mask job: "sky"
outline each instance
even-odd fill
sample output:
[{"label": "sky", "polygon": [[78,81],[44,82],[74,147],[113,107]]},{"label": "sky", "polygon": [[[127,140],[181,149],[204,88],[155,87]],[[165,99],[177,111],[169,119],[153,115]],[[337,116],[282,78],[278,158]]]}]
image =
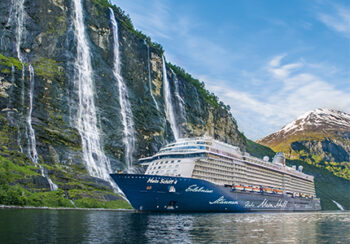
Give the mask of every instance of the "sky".
[{"label": "sky", "polygon": [[223,103],[230,105],[233,116],[237,121],[239,128],[248,138],[256,140],[276,131],[306,112],[319,108],[331,108],[350,113],[350,0],[329,1],[315,0],[234,0],[112,0],[112,2],[129,14],[135,27],[163,46],[166,60],[183,68],[194,77],[204,82],[208,90],[215,93]]}]

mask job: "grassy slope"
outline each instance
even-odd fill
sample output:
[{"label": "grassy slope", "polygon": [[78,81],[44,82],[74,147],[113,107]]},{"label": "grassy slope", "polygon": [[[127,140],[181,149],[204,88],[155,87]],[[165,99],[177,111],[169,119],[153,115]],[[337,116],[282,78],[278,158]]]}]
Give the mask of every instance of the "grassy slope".
[{"label": "grassy slope", "polygon": [[[336,176],[327,170],[323,168],[318,167],[309,164],[303,161],[297,160],[287,160],[287,165],[303,165],[305,173],[313,175],[315,178],[315,182],[316,194],[321,200],[322,210],[338,210],[337,206],[331,201],[334,200],[341,204],[346,209],[350,209],[350,181]],[[254,156],[261,158],[266,155],[271,158],[276,153],[268,147],[259,144],[247,139],[247,152]]]}]

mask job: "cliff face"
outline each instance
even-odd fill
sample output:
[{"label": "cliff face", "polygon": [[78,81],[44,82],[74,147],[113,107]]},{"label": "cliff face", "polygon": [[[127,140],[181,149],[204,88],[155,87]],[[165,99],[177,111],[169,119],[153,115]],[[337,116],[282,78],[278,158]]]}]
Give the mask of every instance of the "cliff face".
[{"label": "cliff face", "polygon": [[[0,1],[0,115],[3,122],[12,132],[1,138],[2,152],[17,151],[27,155],[27,159],[46,168],[46,179],[51,178],[58,187],[65,189],[68,181],[58,177],[61,167],[78,168],[87,174],[104,179],[106,174],[101,168],[108,170],[124,169],[128,167],[127,160],[134,162],[138,158],[156,153],[163,144],[174,140],[175,136],[186,137],[208,134],[220,140],[245,148],[245,138],[237,129],[236,123],[226,106],[218,101],[216,97],[205,90],[203,85],[179,68],[167,63],[163,70],[162,48],[140,32],[134,30],[130,21],[119,8],[112,6],[105,0],[30,0],[12,0],[11,4],[5,1]],[[117,26],[113,26],[111,9],[116,18]],[[174,125],[179,132],[175,135]],[[86,165],[90,162],[97,165]]]}]

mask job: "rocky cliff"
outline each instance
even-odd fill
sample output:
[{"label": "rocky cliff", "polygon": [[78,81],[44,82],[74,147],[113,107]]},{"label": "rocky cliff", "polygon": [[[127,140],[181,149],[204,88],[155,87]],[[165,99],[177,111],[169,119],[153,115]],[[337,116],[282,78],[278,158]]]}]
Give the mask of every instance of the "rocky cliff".
[{"label": "rocky cliff", "polygon": [[[82,192],[97,188],[104,192],[109,171],[131,168],[137,158],[150,155],[158,151],[161,146],[177,137],[199,136],[209,134],[215,138],[238,146],[245,150],[245,137],[238,131],[236,123],[226,106],[204,88],[204,84],[193,78],[182,69],[165,61],[162,47],[140,32],[134,29],[129,18],[122,10],[105,0],[11,0],[11,5],[6,1],[0,1],[0,112],[2,127],[0,140],[1,154],[5,161],[13,152],[24,161],[22,166],[31,167],[28,172],[24,168],[22,173],[10,180],[12,185],[28,188],[25,182],[20,182],[23,177],[32,182],[34,178],[41,179],[42,184],[31,184],[34,189],[59,189],[69,196],[71,189],[78,189]],[[80,183],[74,180],[74,171],[84,179]],[[101,194],[101,198],[105,198],[106,194]]]}]

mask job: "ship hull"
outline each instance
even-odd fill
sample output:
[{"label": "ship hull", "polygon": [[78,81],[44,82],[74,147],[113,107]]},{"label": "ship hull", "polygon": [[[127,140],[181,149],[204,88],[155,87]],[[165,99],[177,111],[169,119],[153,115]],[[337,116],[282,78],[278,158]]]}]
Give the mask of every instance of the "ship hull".
[{"label": "ship hull", "polygon": [[242,212],[265,211],[314,211],[321,210],[319,199],[308,198],[292,197],[270,193],[235,191],[230,187],[217,185],[204,180],[189,178],[153,175],[123,174],[111,174],[111,176],[125,195],[135,210],[142,211],[173,212]]}]

